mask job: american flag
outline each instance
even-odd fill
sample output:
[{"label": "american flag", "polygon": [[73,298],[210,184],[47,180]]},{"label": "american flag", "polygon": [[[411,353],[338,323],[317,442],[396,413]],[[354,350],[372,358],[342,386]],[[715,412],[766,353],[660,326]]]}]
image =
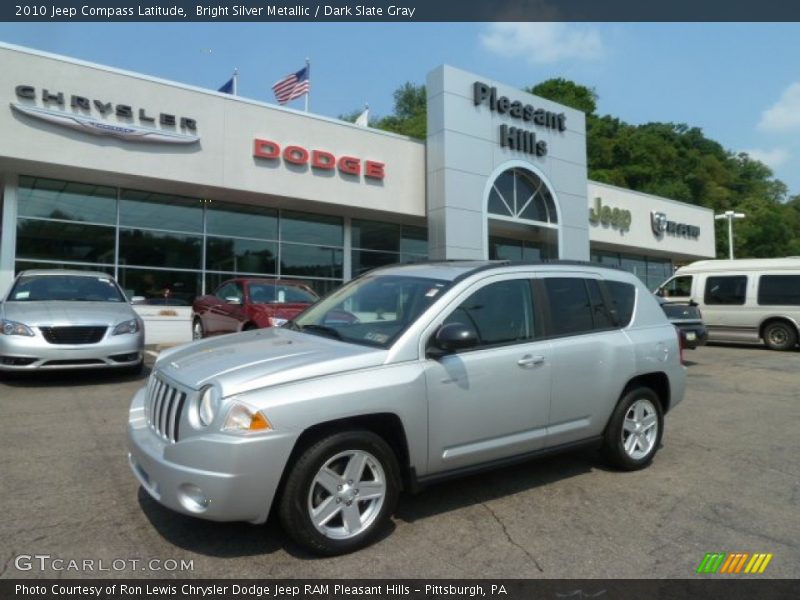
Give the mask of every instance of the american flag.
[{"label": "american flag", "polygon": [[279,104],[283,105],[292,100],[300,97],[309,92],[310,88],[309,74],[310,68],[307,64],[307,66],[295,73],[289,75],[276,82],[272,87],[276,98]]}]

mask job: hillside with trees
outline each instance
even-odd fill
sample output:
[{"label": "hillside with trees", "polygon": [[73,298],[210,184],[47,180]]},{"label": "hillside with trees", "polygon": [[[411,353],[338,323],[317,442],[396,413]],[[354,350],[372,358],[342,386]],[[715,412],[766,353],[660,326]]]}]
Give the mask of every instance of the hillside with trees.
[{"label": "hillside with trees", "polygon": [[[747,213],[747,218],[735,224],[735,249],[737,258],[792,256],[800,256],[800,194],[789,199],[786,185],[775,177],[769,167],[743,153],[734,153],[704,135],[700,128],[680,123],[658,122],[632,125],[612,115],[597,115],[597,95],[595,90],[561,78],[545,81],[524,90],[586,112],[589,179],[711,208],[715,211],[734,210]],[[424,86],[407,82],[394,91],[394,113],[371,121],[370,126],[422,139],[426,138],[426,99]],[[717,232],[717,252],[719,257],[727,257],[727,234],[724,223],[719,222]],[[354,120],[349,114],[345,119]]]}]

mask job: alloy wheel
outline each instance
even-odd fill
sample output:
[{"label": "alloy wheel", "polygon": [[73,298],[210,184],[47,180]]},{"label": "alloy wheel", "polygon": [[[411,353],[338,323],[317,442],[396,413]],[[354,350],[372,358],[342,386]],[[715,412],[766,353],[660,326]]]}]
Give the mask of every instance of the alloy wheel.
[{"label": "alloy wheel", "polygon": [[307,508],[310,519],[316,529],[327,537],[337,539],[347,539],[357,536],[371,526],[379,514],[387,493],[386,475],[380,462],[371,453],[361,450],[352,450],[338,453],[326,461],[315,475],[308,493]]},{"label": "alloy wheel", "polygon": [[635,401],[628,409],[623,422],[622,433],[622,442],[625,452],[631,459],[640,460],[648,455],[652,450],[658,438],[658,415],[655,407],[650,400],[644,398]]}]

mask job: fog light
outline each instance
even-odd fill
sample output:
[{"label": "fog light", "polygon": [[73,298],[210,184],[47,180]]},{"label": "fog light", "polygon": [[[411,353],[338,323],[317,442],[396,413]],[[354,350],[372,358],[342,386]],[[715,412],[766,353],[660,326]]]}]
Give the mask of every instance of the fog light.
[{"label": "fog light", "polygon": [[181,504],[190,512],[201,513],[206,511],[210,504],[210,499],[206,497],[202,490],[196,485],[188,483],[182,483],[178,489],[178,498]]}]

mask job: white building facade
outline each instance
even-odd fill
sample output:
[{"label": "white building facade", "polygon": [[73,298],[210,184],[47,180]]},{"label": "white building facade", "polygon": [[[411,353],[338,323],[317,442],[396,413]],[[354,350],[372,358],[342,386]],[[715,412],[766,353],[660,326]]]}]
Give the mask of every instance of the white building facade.
[{"label": "white building facade", "polygon": [[188,340],[191,300],[237,274],[304,280],[323,293],[372,268],[386,264],[433,259],[478,258],[595,260],[633,270],[652,287],[671,273],[673,264],[714,256],[714,223],[710,210],[587,181],[585,120],[583,113],[476,75],[442,65],[428,74],[428,139],[421,141],[320,116],[17,47],[0,44],[0,64],[4,65],[0,96],[0,172],[2,199],[0,231],[0,293],[4,293],[19,270],[58,267],[98,270],[114,275],[129,294],[148,297],[150,304],[138,308],[147,321],[148,343]]}]

